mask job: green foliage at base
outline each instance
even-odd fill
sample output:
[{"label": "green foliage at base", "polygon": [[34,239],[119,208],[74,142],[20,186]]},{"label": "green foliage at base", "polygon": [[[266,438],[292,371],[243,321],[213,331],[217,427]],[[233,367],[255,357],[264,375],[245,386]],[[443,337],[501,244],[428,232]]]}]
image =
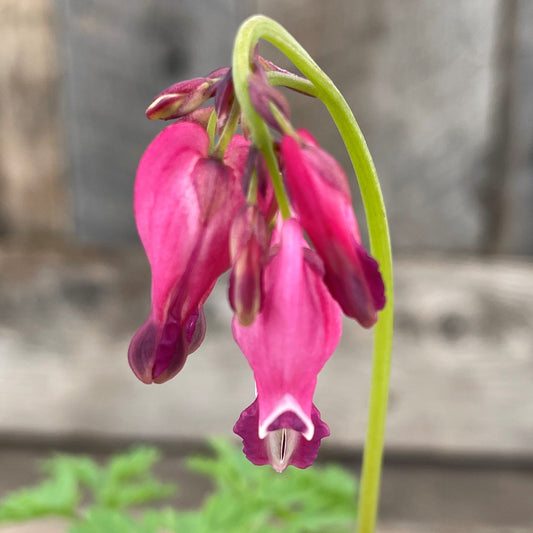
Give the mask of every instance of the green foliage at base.
[{"label": "green foliage at base", "polygon": [[106,465],[100,466],[90,458],[79,456],[57,456],[44,463],[43,470],[47,477],[40,485],[10,493],[0,503],[0,523],[29,520],[45,516],[63,517],[69,520],[69,533],[210,533],[346,533],[354,528],[356,516],[356,483],[354,477],[338,466],[315,467],[305,470],[290,468],[281,475],[266,467],[257,467],[250,464],[234,446],[223,440],[213,440],[211,444],[215,453],[213,457],[197,457],[189,459],[188,466],[191,470],[209,476],[215,487],[199,509],[190,511],[177,511],[170,508],[143,510],[139,508],[160,503],[176,492],[177,486],[163,483],[154,476],[151,469],[160,457],[156,449],[143,447],[112,457]]}]

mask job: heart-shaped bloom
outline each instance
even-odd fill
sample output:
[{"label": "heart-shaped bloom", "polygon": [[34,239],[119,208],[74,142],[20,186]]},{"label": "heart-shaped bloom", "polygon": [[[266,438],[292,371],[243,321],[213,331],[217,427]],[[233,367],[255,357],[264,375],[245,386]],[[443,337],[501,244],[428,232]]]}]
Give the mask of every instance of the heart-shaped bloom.
[{"label": "heart-shaped bloom", "polygon": [[202,308],[218,277],[230,267],[229,246],[229,235],[233,218],[246,202],[240,186],[249,143],[239,136],[235,136],[228,147],[223,161],[208,157],[209,141],[206,131],[197,124],[183,122],[174,124],[164,129],[148,147],[138,167],[135,188],[134,208],[138,231],[151,266],[152,280],[151,294],[152,306],[148,319],[132,339],[128,354],[130,365],[139,379],[146,383],[161,383],[171,378],[182,368],[187,356],[199,346],[205,334],[205,320]]},{"label": "heart-shaped bloom", "polygon": [[320,148],[311,134],[304,130],[298,130],[299,140],[287,135],[282,138],[281,150],[285,179],[293,207],[310,239],[323,261],[325,268],[324,280],[333,296],[341,306],[345,314],[356,319],[365,327],[371,327],[377,320],[377,312],[385,306],[384,286],[377,262],[367,253],[362,244],[357,222],[353,210],[350,190],[346,176],[337,161],[329,154]]},{"label": "heart-shaped bloom", "polygon": [[272,250],[273,255],[263,271],[263,306],[250,326],[242,326],[235,317],[232,326],[235,339],[253,369],[258,397],[241,415],[234,428],[235,432],[243,438],[244,452],[251,462],[258,465],[270,463],[280,473],[290,464],[302,468],[310,466],[316,457],[321,439],[330,433],[313,403],[313,399],[318,373],[337,346],[341,333],[341,311],[322,280],[323,273],[321,261],[307,246],[297,219],[283,221],[279,234],[273,237],[276,243]]}]

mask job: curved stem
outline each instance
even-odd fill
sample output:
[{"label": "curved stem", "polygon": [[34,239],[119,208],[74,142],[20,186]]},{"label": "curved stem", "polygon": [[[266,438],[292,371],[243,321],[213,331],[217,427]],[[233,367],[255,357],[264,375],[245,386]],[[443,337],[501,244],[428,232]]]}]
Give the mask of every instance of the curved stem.
[{"label": "curved stem", "polygon": [[234,57],[234,73],[235,89],[244,112],[252,117],[254,140],[258,140],[263,148],[266,127],[259,119],[249,100],[246,81],[250,67],[251,55],[258,40],[263,38],[283,52],[315,87],[316,96],[324,102],[343,138],[358,180],[366,216],[372,253],[379,263],[386,289],[387,304],[381,313],[375,328],[372,376],[369,407],[369,415],[363,462],[362,477],[360,487],[358,533],[374,533],[378,508],[388,394],[393,325],[393,288],[391,247],[385,208],[374,164],[361,131],[347,103],[333,83],[295,39],[279,24],[264,16],[258,15],[249,18],[242,24],[236,37]]},{"label": "curved stem", "polygon": [[272,180],[275,195],[281,214],[285,220],[291,216],[288,198],[284,188],[282,178],[274,151],[271,137],[267,127],[252,105],[248,91],[248,78],[252,74],[251,61],[254,46],[250,44],[247,34],[242,31],[245,26],[246,20],[236,35],[234,46],[232,68],[235,94],[240,106],[243,117],[250,130],[252,140],[262,153],[264,157]]},{"label": "curved stem", "polygon": [[306,79],[291,73],[272,71],[266,73],[269,83],[273,85],[283,86],[309,96],[316,97],[317,94],[316,89],[313,83]]}]

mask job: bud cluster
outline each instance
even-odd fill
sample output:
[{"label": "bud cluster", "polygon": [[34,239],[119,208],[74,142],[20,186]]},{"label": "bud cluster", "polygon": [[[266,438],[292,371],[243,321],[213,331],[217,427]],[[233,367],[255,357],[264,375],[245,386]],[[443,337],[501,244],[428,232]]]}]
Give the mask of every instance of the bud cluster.
[{"label": "bud cluster", "polygon": [[[290,122],[290,107],[284,95],[269,83],[268,72],[285,72],[256,54],[247,87],[251,103],[271,132],[273,153],[283,177],[282,191],[275,190],[265,159],[249,134],[245,117],[240,117],[242,135],[235,132],[239,120],[230,120],[239,110],[231,68],[220,68],[204,77],[180,82],[161,92],[145,112],[149,119],[176,120],[151,143],[140,162],[135,187],[135,213],[138,230],[152,269],[152,310],[146,322],[134,336],[129,349],[129,362],[136,375],[145,383],[161,383],[173,377],[202,342],[206,329],[203,306],[219,276],[230,268],[229,301],[234,313],[232,332],[253,371],[258,397],[242,414],[233,430],[243,438],[245,455],[256,464],[270,463],[279,472],[291,464],[304,469],[315,460],[321,439],[330,433],[312,399],[318,374],[340,340],[342,311],[365,327],[372,327],[385,303],[384,288],[377,262],[367,253],[362,244],[346,175],[334,158],[321,148],[309,132],[295,129]],[[290,217],[279,214],[280,193],[290,207]],[[207,125],[214,121],[217,144]]]}]

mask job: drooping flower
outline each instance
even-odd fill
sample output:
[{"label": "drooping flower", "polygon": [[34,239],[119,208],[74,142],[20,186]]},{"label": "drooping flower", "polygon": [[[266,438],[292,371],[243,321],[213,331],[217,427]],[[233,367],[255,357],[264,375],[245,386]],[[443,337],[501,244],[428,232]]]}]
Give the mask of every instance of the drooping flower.
[{"label": "drooping flower", "polygon": [[249,143],[236,134],[228,147],[223,161],[208,156],[209,141],[206,131],[197,124],[183,122],[169,126],[159,134],[146,151],[139,165],[136,178],[134,207],[138,231],[150,263],[152,275],[152,308],[148,319],[132,339],[128,354],[130,365],[139,379],[146,383],[161,383],[171,378],[182,368],[187,356],[199,346],[205,333],[205,320],[202,307],[217,279],[230,266],[229,247],[229,234],[233,219],[245,201],[241,186],[242,174]]},{"label": "drooping flower", "polygon": [[324,262],[325,270],[324,280],[331,293],[341,306],[345,314],[356,319],[365,327],[371,327],[377,320],[377,312],[385,306],[384,286],[377,262],[366,251],[362,244],[357,222],[353,211],[351,195],[346,176],[342,168],[334,158],[319,147],[312,135],[304,130],[298,130],[299,140],[289,135],[284,136],[281,143],[281,153],[285,179],[292,205],[311,241]]},{"label": "drooping flower", "polygon": [[[254,372],[257,397],[241,414],[233,430],[243,438],[244,453],[256,465],[270,464],[280,473],[290,465],[305,469],[316,459],[321,440],[330,433],[313,401],[318,374],[335,349],[341,334],[342,310],[369,328],[385,304],[383,283],[376,263],[362,246],[346,177],[337,162],[317,145],[312,136],[304,131],[296,132],[290,121],[289,102],[276,87],[280,84],[306,94],[321,96],[318,86],[283,69],[257,55],[257,49],[235,48],[245,54],[232,62],[232,68],[221,68],[204,77],[179,82],[160,93],[146,111],[148,118],[181,121],[164,130],[149,146],[139,165],[135,190],[135,212],[137,227],[152,269],[151,313],[131,341],[128,356],[133,372],[145,383],[163,383],[179,372],[188,357],[201,343],[207,330],[203,307],[218,277],[231,266],[229,301],[235,313],[232,325],[233,334]],[[288,196],[278,169],[283,170]],[[312,243],[308,245],[303,236],[304,230]],[[244,137],[235,134],[239,126]]]},{"label": "drooping flower", "polygon": [[310,466],[316,457],[321,439],[330,434],[327,426],[320,418],[320,414],[313,404],[313,396],[319,372],[336,347],[341,335],[341,310],[324,284],[321,260],[306,245],[300,225],[295,218],[284,221],[277,237],[272,256],[263,273],[264,294],[261,311],[250,326],[244,327],[234,318],[232,326],[234,337],[253,370],[257,391],[257,399],[242,413],[233,430],[243,438],[244,452],[251,462],[258,465],[270,463],[276,471],[282,471],[290,464],[302,468]]}]

